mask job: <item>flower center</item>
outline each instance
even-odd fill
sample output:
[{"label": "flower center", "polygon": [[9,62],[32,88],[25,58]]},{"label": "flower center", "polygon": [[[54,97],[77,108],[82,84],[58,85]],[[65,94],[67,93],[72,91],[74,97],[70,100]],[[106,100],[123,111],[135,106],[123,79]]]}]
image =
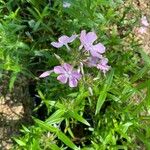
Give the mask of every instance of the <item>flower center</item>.
[{"label": "flower center", "polygon": [[91,51],[95,50],[93,49],[93,45],[88,43],[85,43],[84,45],[86,50],[89,51],[93,50]]},{"label": "flower center", "polygon": [[69,71],[64,73],[66,74],[65,75],[67,78],[71,76],[71,72]]}]

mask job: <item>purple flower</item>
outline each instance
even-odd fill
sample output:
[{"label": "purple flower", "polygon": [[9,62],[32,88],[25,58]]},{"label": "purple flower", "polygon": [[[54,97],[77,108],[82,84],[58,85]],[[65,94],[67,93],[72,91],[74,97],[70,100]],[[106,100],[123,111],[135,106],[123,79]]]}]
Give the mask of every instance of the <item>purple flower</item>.
[{"label": "purple flower", "polygon": [[149,25],[148,21],[147,20],[146,16],[142,16],[141,20],[141,24],[146,27],[150,26]]},{"label": "purple flower", "polygon": [[88,67],[96,67],[96,68],[101,70],[104,74],[110,69],[110,66],[108,66],[107,62],[108,64],[108,59],[103,57],[104,56],[99,57],[101,58],[93,57],[92,56],[88,58],[85,62],[85,65],[86,63]]},{"label": "purple flower", "polygon": [[81,32],[80,38],[81,44],[80,48],[81,50],[83,46],[87,52],[88,51],[89,51],[93,57],[98,57],[98,59],[101,55],[101,54],[105,52],[105,46],[103,44],[99,43],[95,45],[93,45],[94,41],[97,39],[97,35],[93,32],[88,32],[87,35],[85,30],[84,30],[82,31]]},{"label": "purple flower", "polygon": [[66,81],[69,81],[69,86],[72,87],[77,87],[78,81],[79,80],[81,79],[81,74],[77,71],[72,69],[74,68],[69,64],[65,63],[63,65],[54,67],[54,72],[57,74],[59,74],[58,78],[57,76],[57,80],[58,80],[62,83],[64,84],[68,82]]},{"label": "purple flower", "polygon": [[103,57],[100,61],[98,65],[97,63],[97,68],[101,70],[104,74],[108,71],[109,71],[110,67],[111,66],[108,66],[107,62],[108,64],[108,59]]},{"label": "purple flower", "polygon": [[58,42],[52,42],[51,45],[57,48],[59,48],[63,46],[64,44],[69,50],[68,43],[74,42],[73,41],[76,39],[77,35],[73,35],[70,37],[69,37],[65,35],[61,36],[59,39],[58,37]]},{"label": "purple flower", "polygon": [[96,67],[99,62],[100,62],[100,58],[96,57],[91,57],[93,56],[89,57],[88,58],[86,61],[86,65],[87,63],[88,67]]}]

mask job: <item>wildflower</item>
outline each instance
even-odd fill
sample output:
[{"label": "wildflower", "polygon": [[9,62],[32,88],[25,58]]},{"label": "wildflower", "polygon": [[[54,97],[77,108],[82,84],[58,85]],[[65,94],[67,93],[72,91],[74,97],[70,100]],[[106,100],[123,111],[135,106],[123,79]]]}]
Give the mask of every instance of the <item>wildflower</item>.
[{"label": "wildflower", "polygon": [[58,42],[52,42],[51,45],[57,48],[59,48],[63,46],[64,45],[68,48],[66,49],[70,49],[68,45],[68,43],[70,43],[74,41],[76,39],[77,35],[73,35],[70,37],[69,37],[65,35],[61,36],[59,39],[58,37]]},{"label": "wildflower", "polygon": [[47,71],[41,74],[39,77],[42,78],[49,76],[53,71],[54,70],[51,70]]},{"label": "wildflower", "polygon": [[107,65],[108,61],[108,59],[103,57],[102,55],[100,58],[94,57],[90,57],[87,59],[85,63],[89,66],[87,67],[96,67],[96,68],[101,70],[104,74],[110,69],[110,66]]},{"label": "wildflower", "polygon": [[100,58],[94,57],[91,56],[90,58],[89,56],[86,62],[89,68],[90,67],[96,67],[100,60]]},{"label": "wildflower", "polygon": [[103,58],[101,59],[99,64],[97,64],[97,68],[101,70],[104,74],[108,71],[109,71],[110,67],[111,66],[108,66],[107,62],[108,64],[108,59],[107,58]]},{"label": "wildflower", "polygon": [[77,71],[72,69],[74,68],[69,64],[65,63],[63,65],[54,67],[54,72],[57,74],[59,74],[58,78],[57,76],[57,80],[58,80],[62,83],[64,84],[68,82],[66,81],[69,81],[69,86],[72,87],[76,87],[78,83],[78,80],[82,79],[81,78],[81,74]]},{"label": "wildflower", "polygon": [[71,4],[67,2],[63,2],[63,6],[64,8],[68,8],[72,5]]},{"label": "wildflower", "polygon": [[141,27],[138,29],[138,33],[141,34],[145,34],[147,31],[147,27]]},{"label": "wildflower", "polygon": [[98,57],[98,59],[101,55],[101,54],[105,52],[105,46],[103,44],[99,43],[95,45],[93,45],[94,41],[97,39],[97,35],[93,32],[88,32],[87,35],[85,30],[84,30],[82,31],[81,32],[80,38],[81,44],[80,48],[81,50],[83,46],[87,52],[88,51],[89,51],[93,57]]},{"label": "wildflower", "polygon": [[147,20],[146,16],[142,16],[141,20],[141,24],[146,27],[150,26],[149,25],[148,21]]}]

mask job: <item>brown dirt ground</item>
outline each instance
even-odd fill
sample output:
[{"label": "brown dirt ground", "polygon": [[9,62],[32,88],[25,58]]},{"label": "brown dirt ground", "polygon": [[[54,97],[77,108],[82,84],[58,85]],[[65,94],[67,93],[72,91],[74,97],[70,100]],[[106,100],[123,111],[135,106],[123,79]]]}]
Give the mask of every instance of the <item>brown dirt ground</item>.
[{"label": "brown dirt ground", "polygon": [[[11,139],[14,136],[18,133],[20,126],[20,125],[22,122],[22,120],[24,112],[23,105],[19,102],[20,103],[16,102],[13,105],[9,97],[10,97],[9,95],[4,98],[1,94],[0,96],[0,149],[4,150],[8,150],[11,149],[12,142]],[[133,5],[137,7],[136,8],[140,9],[142,15],[146,15],[149,22],[150,24],[150,0],[133,0]],[[141,41],[142,44],[145,51],[150,54],[150,26],[146,34],[140,35],[137,32],[137,35]]]},{"label": "brown dirt ground", "polygon": [[23,107],[21,103],[15,103],[15,106],[11,105],[10,100],[5,101],[7,100],[5,99],[4,101],[4,97],[1,96],[0,99],[0,149],[5,150],[9,150],[11,147],[12,142],[11,139],[13,136],[17,135],[18,131],[18,129],[20,126],[21,120],[23,117],[23,111],[24,113]]}]

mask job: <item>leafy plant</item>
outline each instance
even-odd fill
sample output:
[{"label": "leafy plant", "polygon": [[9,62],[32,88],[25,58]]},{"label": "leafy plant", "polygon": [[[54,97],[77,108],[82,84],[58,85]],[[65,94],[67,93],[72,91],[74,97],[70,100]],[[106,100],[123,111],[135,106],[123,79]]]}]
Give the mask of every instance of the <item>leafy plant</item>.
[{"label": "leafy plant", "polygon": [[[0,66],[2,77],[9,76],[9,90],[13,89],[14,84],[18,77],[23,76],[28,77],[29,82],[34,80],[34,100],[39,99],[33,111],[33,119],[34,123],[31,125],[22,126],[20,137],[14,137],[14,149],[31,149],[35,150],[46,149],[50,149],[54,150],[65,149],[102,150],[109,149],[138,149],[145,147],[149,150],[149,146],[150,133],[149,129],[150,89],[150,81],[149,77],[150,71],[150,57],[141,49],[140,45],[133,32],[134,27],[138,25],[140,14],[131,4],[131,1],[114,0],[74,0],[52,1],[18,0],[14,2],[10,0],[6,2],[1,0],[0,13],[0,40]],[[105,59],[104,63],[106,70],[103,69],[97,64],[102,58],[93,59],[97,63],[90,68],[87,64],[92,60],[94,45],[101,44],[102,49],[106,48],[105,54],[101,54]],[[88,34],[97,35],[96,41],[85,40]],[[72,78],[79,82],[72,84],[68,80],[78,74],[78,77]],[[64,64],[69,64],[74,68],[69,70],[65,68]],[[64,75],[68,82],[60,79],[59,75]],[[38,114],[39,110],[44,119],[40,120]],[[38,78],[41,74],[48,77],[44,79]],[[71,71],[68,75],[66,70]],[[66,39],[62,41],[63,35]],[[60,82],[70,84],[61,84]],[[98,52],[94,57],[99,55]],[[46,71],[44,75],[42,73]]]}]

